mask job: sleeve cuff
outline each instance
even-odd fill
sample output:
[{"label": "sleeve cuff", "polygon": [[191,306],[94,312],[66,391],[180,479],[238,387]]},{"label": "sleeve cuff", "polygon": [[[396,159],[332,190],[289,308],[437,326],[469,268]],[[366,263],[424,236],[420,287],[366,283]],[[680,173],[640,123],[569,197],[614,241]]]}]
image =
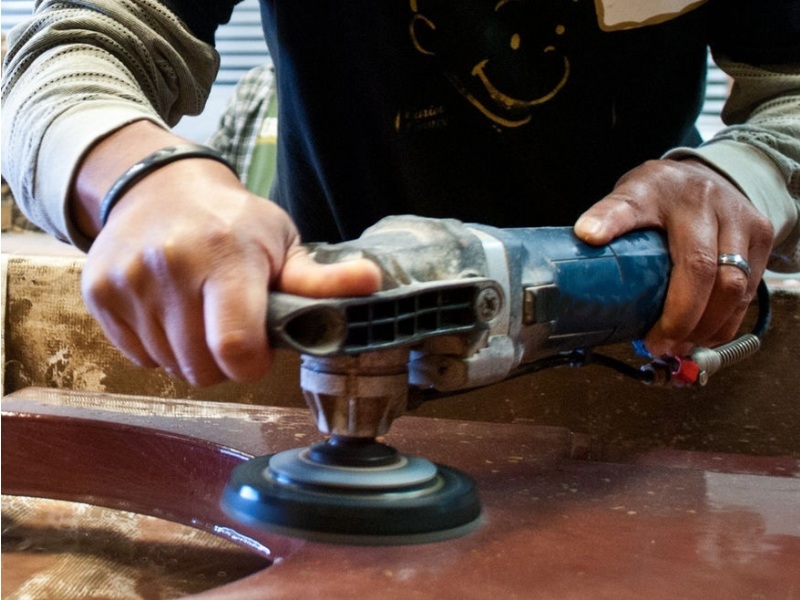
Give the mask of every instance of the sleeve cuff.
[{"label": "sleeve cuff", "polygon": [[62,207],[60,211],[51,212],[52,218],[59,220],[53,224],[57,231],[65,233],[68,242],[86,252],[94,241],[82,234],[71,219],[69,198],[73,179],[84,156],[98,141],[124,126],[139,120],[148,120],[166,129],[167,125],[144,107],[138,108],[128,102],[107,101],[98,106],[95,102],[89,107],[77,107],[65,113],[48,128],[38,159],[40,167],[39,172],[47,172],[47,176],[39,179],[35,195],[41,199],[60,199]]},{"label": "sleeve cuff", "polygon": [[703,161],[723,173],[740,188],[758,210],[770,220],[774,228],[774,238],[773,247],[777,248],[785,242],[797,239],[800,228],[797,203],[788,192],[785,179],[777,165],[766,154],[747,144],[730,140],[721,140],[708,143],[698,148],[676,148],[665,154],[663,158],[678,160],[689,158],[695,158]]}]

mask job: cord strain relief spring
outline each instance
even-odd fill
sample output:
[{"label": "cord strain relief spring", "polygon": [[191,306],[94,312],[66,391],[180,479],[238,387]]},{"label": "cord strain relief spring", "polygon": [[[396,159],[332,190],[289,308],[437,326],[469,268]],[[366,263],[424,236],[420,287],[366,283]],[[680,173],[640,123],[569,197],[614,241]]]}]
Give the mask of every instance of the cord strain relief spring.
[{"label": "cord strain relief spring", "polygon": [[760,340],[755,334],[745,334],[730,342],[714,348],[696,348],[691,355],[691,360],[697,364],[700,370],[698,381],[699,385],[705,385],[710,377],[723,368],[727,367],[753,355],[760,349]]}]

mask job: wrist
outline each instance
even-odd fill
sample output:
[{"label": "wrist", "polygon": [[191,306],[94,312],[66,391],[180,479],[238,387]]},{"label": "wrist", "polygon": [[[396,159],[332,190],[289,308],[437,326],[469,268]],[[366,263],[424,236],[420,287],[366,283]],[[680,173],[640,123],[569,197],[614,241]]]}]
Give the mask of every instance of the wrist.
[{"label": "wrist", "polygon": [[213,160],[226,166],[236,175],[234,167],[220,154],[215,150],[207,146],[191,143],[172,145],[156,150],[137,162],[126,170],[111,186],[106,193],[100,203],[99,210],[99,219],[101,227],[105,225],[112,210],[129,189],[141,180],[156,171],[176,161],[194,158],[201,158]]},{"label": "wrist", "polygon": [[83,158],[73,179],[70,195],[69,208],[73,222],[79,231],[89,239],[94,239],[101,229],[100,216],[100,207],[102,200],[115,181],[130,167],[152,152],[169,145],[186,143],[186,140],[149,121],[142,120],[130,124],[113,132],[95,143]]}]

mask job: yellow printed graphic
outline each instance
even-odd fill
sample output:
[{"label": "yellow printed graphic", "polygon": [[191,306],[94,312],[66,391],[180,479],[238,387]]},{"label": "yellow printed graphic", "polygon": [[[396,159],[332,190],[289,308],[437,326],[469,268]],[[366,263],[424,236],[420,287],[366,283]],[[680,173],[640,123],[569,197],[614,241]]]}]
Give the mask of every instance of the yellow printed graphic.
[{"label": "yellow printed graphic", "polygon": [[[554,18],[552,13],[532,23],[530,18],[534,5],[530,0],[500,0],[493,5],[487,2],[485,12],[452,10],[430,0],[410,0],[411,15],[409,33],[412,45],[419,53],[436,60],[444,74],[461,96],[498,128],[516,128],[530,122],[533,116],[532,109],[550,101],[567,85],[570,77],[570,60],[560,49],[560,42],[567,33],[567,27],[561,22],[547,20]],[[406,114],[397,116],[396,124],[398,128],[403,117],[410,117]],[[470,36],[463,32],[476,32]]]}]

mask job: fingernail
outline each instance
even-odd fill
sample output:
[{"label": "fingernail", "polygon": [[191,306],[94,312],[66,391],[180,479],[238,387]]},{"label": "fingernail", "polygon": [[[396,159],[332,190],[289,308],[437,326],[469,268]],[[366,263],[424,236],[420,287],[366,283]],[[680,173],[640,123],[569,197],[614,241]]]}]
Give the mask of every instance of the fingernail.
[{"label": "fingernail", "polygon": [[666,339],[653,343],[647,343],[648,348],[653,355],[657,357],[664,356],[672,356],[674,353],[675,340]]},{"label": "fingernail", "polygon": [[575,228],[580,234],[593,237],[598,236],[601,234],[603,227],[603,222],[596,218],[591,216],[581,216],[575,224]]}]

